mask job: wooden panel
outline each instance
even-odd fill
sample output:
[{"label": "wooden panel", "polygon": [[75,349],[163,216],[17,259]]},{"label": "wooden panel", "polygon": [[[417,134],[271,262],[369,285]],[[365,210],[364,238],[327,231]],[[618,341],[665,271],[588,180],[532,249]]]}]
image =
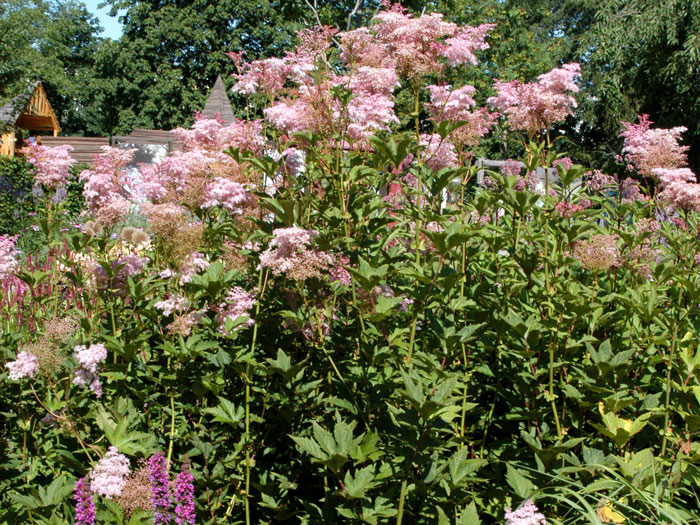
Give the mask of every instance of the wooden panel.
[{"label": "wooden panel", "polygon": [[18,120],[17,124],[20,128],[31,131],[55,131],[55,125],[51,117],[41,116],[32,116],[23,113]]},{"label": "wooden panel", "polygon": [[13,132],[2,135],[1,139],[0,150],[0,154],[8,156],[14,156],[15,150],[15,133]]},{"label": "wooden panel", "polygon": [[[54,136],[61,130],[54,112],[49,102],[41,82],[37,82],[37,86],[32,94],[25,110],[17,121],[19,126],[24,129],[36,131],[52,131]],[[43,119],[35,121],[31,119]],[[20,124],[24,121],[26,125]]]}]

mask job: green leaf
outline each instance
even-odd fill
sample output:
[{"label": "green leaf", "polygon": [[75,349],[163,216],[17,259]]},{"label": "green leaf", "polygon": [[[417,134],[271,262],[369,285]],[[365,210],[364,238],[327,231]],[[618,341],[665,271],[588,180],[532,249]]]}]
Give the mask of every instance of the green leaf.
[{"label": "green leaf", "polygon": [[201,412],[214,416],[213,421],[221,423],[225,423],[230,425],[236,427],[242,422],[245,417],[245,409],[241,406],[236,407],[232,402],[222,397],[218,397],[219,403],[217,407],[204,408]]},{"label": "green leaf", "polygon": [[471,501],[469,505],[465,507],[463,511],[459,516],[456,522],[456,525],[481,525],[481,521],[478,515],[477,509],[474,501]]},{"label": "green leaf", "polygon": [[536,490],[536,486],[527,478],[523,475],[521,471],[509,464],[506,464],[507,469],[506,480],[508,484],[514,491],[517,495],[524,499],[526,499],[532,496]]}]

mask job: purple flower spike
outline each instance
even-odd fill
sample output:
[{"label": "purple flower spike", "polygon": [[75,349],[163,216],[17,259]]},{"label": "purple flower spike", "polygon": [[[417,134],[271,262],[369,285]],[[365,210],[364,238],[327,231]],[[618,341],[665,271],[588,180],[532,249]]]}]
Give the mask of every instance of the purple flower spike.
[{"label": "purple flower spike", "polygon": [[175,521],[177,525],[195,525],[194,489],[193,482],[194,479],[188,468],[187,462],[184,462],[182,471],[178,475],[176,479],[175,496],[176,505],[175,510]]},{"label": "purple flower spike", "polygon": [[95,509],[93,499],[85,477],[78,480],[74,488],[74,494],[73,498],[76,503],[76,514],[75,525],[95,525]]},{"label": "purple flower spike", "polygon": [[152,491],[152,496],[151,501],[154,514],[154,525],[167,525],[170,521],[170,512],[171,502],[167,469],[166,460],[162,453],[158,452],[148,460],[148,464],[150,472],[150,479]]}]

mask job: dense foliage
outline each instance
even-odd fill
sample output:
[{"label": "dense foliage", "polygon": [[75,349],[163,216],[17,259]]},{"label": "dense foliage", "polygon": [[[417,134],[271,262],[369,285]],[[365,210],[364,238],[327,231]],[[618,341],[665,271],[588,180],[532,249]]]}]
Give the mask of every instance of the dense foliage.
[{"label": "dense foliage", "polygon": [[[66,149],[35,147],[28,153],[42,201],[35,220],[49,253],[20,255],[15,236],[0,236],[0,346],[4,403],[0,462],[1,520],[12,523],[338,523],[342,522],[471,524],[698,523],[700,360],[698,338],[700,186],[688,166],[682,128],[658,129],[645,117],[623,125],[620,178],[589,170],[556,153],[551,129],[571,121],[577,103],[579,64],[567,63],[525,83],[503,77],[487,94],[453,79],[477,77],[477,58],[487,51],[493,25],[458,26],[433,13],[412,17],[396,6],[380,10],[369,27],[338,33],[328,27],[300,32],[294,52],[248,63],[235,53],[234,91],[247,101],[252,118],[228,124],[199,118],[190,129],[175,129],[183,150],[137,172],[127,169],[134,152],[109,148],[79,175],[85,202],[80,223],[70,224],[62,196],[71,180]],[[507,133],[520,139],[521,160],[506,159],[500,170],[478,173],[472,152],[490,135]]]},{"label": "dense foliage", "polygon": [[32,88],[35,81],[41,80],[61,126],[63,135],[94,135],[103,133],[102,117],[99,106],[94,105],[94,91],[99,88],[95,68],[97,53],[102,41],[95,35],[99,29],[99,23],[87,10],[83,3],[70,0],[58,2],[39,0],[6,0],[0,6],[0,104],[11,97]]},{"label": "dense foliage", "polygon": [[[0,8],[0,102],[21,91],[23,82],[43,79],[65,134],[98,135],[128,134],[135,126],[162,129],[191,124],[194,111],[202,108],[208,90],[219,73],[231,87],[230,68],[224,53],[244,50],[247,60],[280,54],[292,47],[294,31],[317,22],[344,30],[360,26],[375,14],[381,3],[375,0],[344,1],[306,0],[220,2],[113,0],[105,2],[122,18],[125,33],[116,41],[97,37],[97,21],[87,13],[82,3],[71,0],[7,0]],[[496,23],[489,50],[483,55],[484,68],[470,72],[467,81],[477,87],[484,98],[494,78],[529,80],[562,62],[582,62],[584,95],[575,118],[562,129],[568,153],[578,161],[604,169],[612,169],[619,146],[619,120],[632,120],[636,114],[649,113],[661,126],[689,125],[686,138],[693,151],[688,162],[697,170],[698,118],[697,68],[700,55],[697,0],[652,1],[530,0],[445,0],[422,2],[413,0],[405,4],[415,13],[441,11],[458,23]],[[489,137],[478,152],[489,158],[519,154],[518,144],[509,135]],[[245,102],[241,99],[233,100],[240,115],[245,115]]]}]

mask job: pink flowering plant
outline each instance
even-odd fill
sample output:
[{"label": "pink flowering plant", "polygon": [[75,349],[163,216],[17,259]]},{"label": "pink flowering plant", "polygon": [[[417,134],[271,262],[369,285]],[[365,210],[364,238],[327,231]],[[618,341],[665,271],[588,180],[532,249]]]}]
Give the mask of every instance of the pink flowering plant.
[{"label": "pink flowering plant", "polygon": [[[367,26],[344,32],[321,26],[299,32],[297,47],[282,56],[247,62],[234,51],[235,84],[248,117],[228,123],[198,115],[191,127],[172,130],[182,148],[157,163],[138,167],[130,150],[107,147],[79,176],[85,203],[80,217],[70,223],[60,204],[45,198],[35,220],[46,249],[23,254],[22,235],[0,235],[0,381],[4,394],[0,521],[10,523],[378,523],[475,524],[692,523],[698,521],[700,352],[697,341],[700,294],[700,184],[688,166],[680,129],[654,128],[648,117],[621,126],[620,174],[607,174],[568,157],[551,138],[552,130],[575,112],[580,65],[564,64],[529,81],[496,81],[490,93],[454,80],[478,66],[493,25],[461,26],[436,13],[411,14],[400,5],[385,3]],[[29,157],[36,182],[47,194],[63,184],[67,152],[38,150]],[[523,155],[485,167],[474,158],[486,137],[506,131],[520,134]]]}]

